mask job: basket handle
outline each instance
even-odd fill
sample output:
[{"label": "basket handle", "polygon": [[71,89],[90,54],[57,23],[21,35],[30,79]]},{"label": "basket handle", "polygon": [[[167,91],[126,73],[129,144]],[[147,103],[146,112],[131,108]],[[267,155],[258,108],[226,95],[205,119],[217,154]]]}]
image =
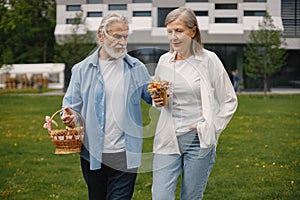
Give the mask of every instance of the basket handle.
[{"label": "basket handle", "polygon": [[[83,127],[85,127],[85,124],[83,119],[80,113],[72,109],[71,109],[73,112],[77,113],[82,123]],[[63,111],[65,109],[60,109],[57,111],[51,116],[50,121],[52,121],[55,116],[59,113]],[[50,125],[51,127],[51,122]]]}]

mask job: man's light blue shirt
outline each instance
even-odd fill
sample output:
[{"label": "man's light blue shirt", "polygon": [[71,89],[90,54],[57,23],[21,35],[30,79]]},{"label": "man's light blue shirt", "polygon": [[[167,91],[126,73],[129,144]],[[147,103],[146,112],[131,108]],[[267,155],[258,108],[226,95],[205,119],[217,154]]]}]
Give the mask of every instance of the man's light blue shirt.
[{"label": "man's light blue shirt", "polygon": [[[105,86],[98,59],[100,47],[92,54],[72,68],[72,77],[66,93],[63,100],[63,107],[69,107],[75,111],[80,112],[85,122],[85,128],[84,145],[81,153],[80,154],[82,157],[90,162],[90,170],[101,169],[102,156],[104,140],[105,120],[110,120],[105,118],[106,109],[105,96]],[[142,116],[140,100],[141,98],[151,105],[152,101],[151,96],[147,90],[147,86],[150,79],[149,73],[143,63],[127,54],[124,58],[124,94],[125,116],[124,123],[120,125],[124,133],[125,139],[125,148],[127,159],[127,168],[135,168],[141,166],[142,144],[143,137],[142,132]]]}]

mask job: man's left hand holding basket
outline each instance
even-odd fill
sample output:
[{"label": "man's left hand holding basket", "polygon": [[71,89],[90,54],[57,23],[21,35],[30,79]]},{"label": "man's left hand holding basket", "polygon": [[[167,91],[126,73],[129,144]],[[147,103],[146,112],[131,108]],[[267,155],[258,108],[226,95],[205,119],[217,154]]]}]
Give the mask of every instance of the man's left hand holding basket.
[{"label": "man's left hand holding basket", "polygon": [[63,113],[61,117],[62,122],[68,127],[70,128],[74,128],[76,124],[76,118],[73,111],[68,107],[67,107],[63,109]]}]

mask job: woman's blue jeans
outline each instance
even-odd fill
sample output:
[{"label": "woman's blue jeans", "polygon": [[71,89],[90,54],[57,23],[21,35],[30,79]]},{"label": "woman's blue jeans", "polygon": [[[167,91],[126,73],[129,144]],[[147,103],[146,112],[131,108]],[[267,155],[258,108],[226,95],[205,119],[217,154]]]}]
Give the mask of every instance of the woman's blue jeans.
[{"label": "woman's blue jeans", "polygon": [[177,137],[181,153],[181,155],[175,154],[168,155],[162,154],[154,154],[153,171],[152,200],[175,200],[175,192],[179,175],[182,174],[181,200],[196,200],[202,199],[209,175],[215,162],[216,156],[216,147],[204,148],[200,148],[199,140],[196,131],[191,131],[183,135]]}]

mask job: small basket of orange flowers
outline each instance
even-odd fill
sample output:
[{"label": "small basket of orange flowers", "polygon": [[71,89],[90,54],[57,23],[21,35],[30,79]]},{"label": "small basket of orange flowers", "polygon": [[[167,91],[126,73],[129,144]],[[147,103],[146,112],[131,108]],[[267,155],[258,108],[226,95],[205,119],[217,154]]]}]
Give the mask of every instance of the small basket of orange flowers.
[{"label": "small basket of orange flowers", "polygon": [[165,80],[153,80],[155,81],[151,81],[148,86],[148,92],[158,95],[161,98],[163,98],[163,104],[160,105],[164,106],[168,104],[168,94],[167,92],[170,87],[170,85],[169,81]]}]

